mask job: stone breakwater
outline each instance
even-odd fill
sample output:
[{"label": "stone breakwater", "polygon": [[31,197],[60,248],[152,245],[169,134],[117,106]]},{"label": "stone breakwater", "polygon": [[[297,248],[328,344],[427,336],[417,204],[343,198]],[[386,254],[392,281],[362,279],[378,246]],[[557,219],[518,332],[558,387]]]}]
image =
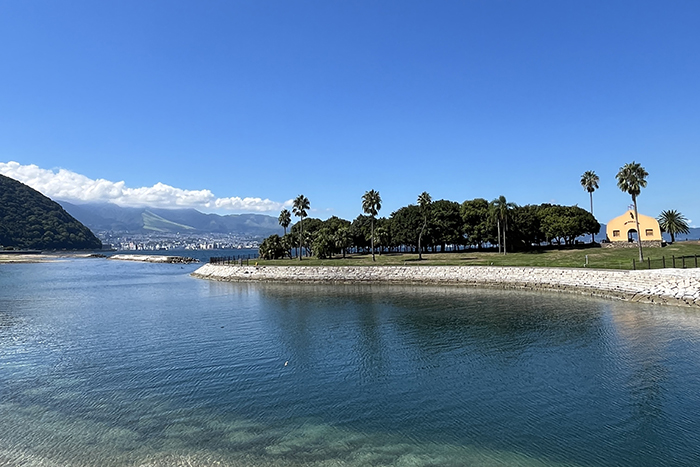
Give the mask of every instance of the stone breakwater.
[{"label": "stone breakwater", "polygon": [[182,263],[186,264],[199,262],[199,260],[188,257],[175,256],[153,255],[140,255],[120,254],[109,256],[109,259],[114,260],[133,261],[155,263]]},{"label": "stone breakwater", "polygon": [[465,266],[397,266],[333,267],[297,266],[229,266],[206,264],[191,274],[198,278],[221,281],[265,281],[346,283],[351,282],[382,283],[411,283],[448,284],[538,290],[549,290],[641,302],[696,307],[700,307],[700,269],[669,269],[632,271],[562,268]]}]

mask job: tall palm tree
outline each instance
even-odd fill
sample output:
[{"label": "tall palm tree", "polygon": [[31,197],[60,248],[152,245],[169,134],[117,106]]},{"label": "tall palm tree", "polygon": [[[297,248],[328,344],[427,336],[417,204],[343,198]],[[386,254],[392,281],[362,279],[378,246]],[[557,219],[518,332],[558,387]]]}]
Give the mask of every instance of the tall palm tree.
[{"label": "tall palm tree", "polygon": [[503,255],[507,254],[506,236],[508,224],[508,220],[510,217],[510,211],[516,207],[516,204],[511,202],[507,202],[506,197],[502,195],[491,202],[491,205],[493,210],[493,214],[497,222],[498,228],[499,253],[501,253],[501,232],[502,234]]},{"label": "tall palm tree", "polygon": [[300,224],[299,247],[299,260],[302,261],[302,247],[304,239],[303,230],[303,220],[307,215],[307,211],[310,207],[310,203],[307,197],[301,194],[293,201],[293,212],[295,216],[300,217]]},{"label": "tall palm tree", "polygon": [[[598,181],[599,183],[599,178],[594,171],[585,171],[582,176],[580,182],[584,189],[589,192],[590,198],[590,211],[593,216],[593,198],[592,196],[594,191],[599,188]],[[595,235],[596,234],[592,233],[592,243],[595,243]]]},{"label": "tall palm tree", "polygon": [[431,196],[426,192],[422,192],[419,196],[417,201],[421,212],[424,218],[424,222],[419,234],[418,243],[419,260],[422,260],[422,252],[421,243],[422,237],[428,222],[432,200]]},{"label": "tall palm tree", "polygon": [[662,230],[669,233],[671,237],[671,243],[675,242],[675,235],[681,233],[688,234],[690,233],[689,226],[687,222],[687,218],[677,211],[675,210],[666,210],[661,212],[660,216],[657,219]]},{"label": "tall palm tree", "polygon": [[641,235],[639,225],[637,201],[637,197],[640,193],[642,188],[647,186],[646,178],[649,174],[640,164],[633,161],[632,163],[628,163],[621,167],[616,175],[618,189],[631,195],[633,201],[637,235],[637,240],[639,251],[639,260],[643,262],[643,257]]},{"label": "tall palm tree", "polygon": [[374,224],[375,218],[381,208],[381,198],[378,191],[373,190],[365,192],[362,198],[362,208],[364,213],[370,216],[371,220],[371,240],[372,260],[376,261],[375,257],[374,238]]},{"label": "tall palm tree", "polygon": [[287,232],[287,229],[291,222],[291,214],[287,209],[283,209],[280,214],[278,218],[278,222],[284,229],[284,233],[286,236]]}]

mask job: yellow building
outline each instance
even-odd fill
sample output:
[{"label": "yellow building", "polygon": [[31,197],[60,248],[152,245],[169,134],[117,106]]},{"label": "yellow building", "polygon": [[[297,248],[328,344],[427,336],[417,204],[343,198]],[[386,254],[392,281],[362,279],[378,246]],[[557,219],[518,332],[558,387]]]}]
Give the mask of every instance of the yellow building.
[{"label": "yellow building", "polygon": [[[637,225],[634,216],[634,210],[629,210],[624,214],[609,221],[606,230],[607,238],[612,242],[633,242],[637,240]],[[658,221],[652,217],[639,214],[639,228],[641,232],[639,238],[643,243],[650,242],[661,243],[662,239],[661,232]]]}]

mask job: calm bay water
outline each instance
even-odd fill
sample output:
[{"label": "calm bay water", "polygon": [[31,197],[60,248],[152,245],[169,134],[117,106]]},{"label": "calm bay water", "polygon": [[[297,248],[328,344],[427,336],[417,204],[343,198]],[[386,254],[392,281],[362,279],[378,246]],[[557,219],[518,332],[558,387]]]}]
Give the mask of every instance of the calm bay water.
[{"label": "calm bay water", "polygon": [[285,465],[608,466],[691,466],[700,464],[700,311],[549,294],[450,287],[215,283],[191,278],[188,274],[197,267],[84,259],[42,264],[0,264],[0,465],[53,466]]}]

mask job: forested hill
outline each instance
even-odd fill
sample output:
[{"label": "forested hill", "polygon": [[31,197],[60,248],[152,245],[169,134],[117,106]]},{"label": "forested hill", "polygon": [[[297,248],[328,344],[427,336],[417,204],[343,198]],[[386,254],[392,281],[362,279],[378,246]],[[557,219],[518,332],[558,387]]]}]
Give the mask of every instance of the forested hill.
[{"label": "forested hill", "polygon": [[70,215],[57,203],[33,189],[11,178],[0,175],[0,245],[4,247],[14,247],[24,249],[50,249],[85,250],[100,249],[102,245],[99,239],[86,227]]}]

